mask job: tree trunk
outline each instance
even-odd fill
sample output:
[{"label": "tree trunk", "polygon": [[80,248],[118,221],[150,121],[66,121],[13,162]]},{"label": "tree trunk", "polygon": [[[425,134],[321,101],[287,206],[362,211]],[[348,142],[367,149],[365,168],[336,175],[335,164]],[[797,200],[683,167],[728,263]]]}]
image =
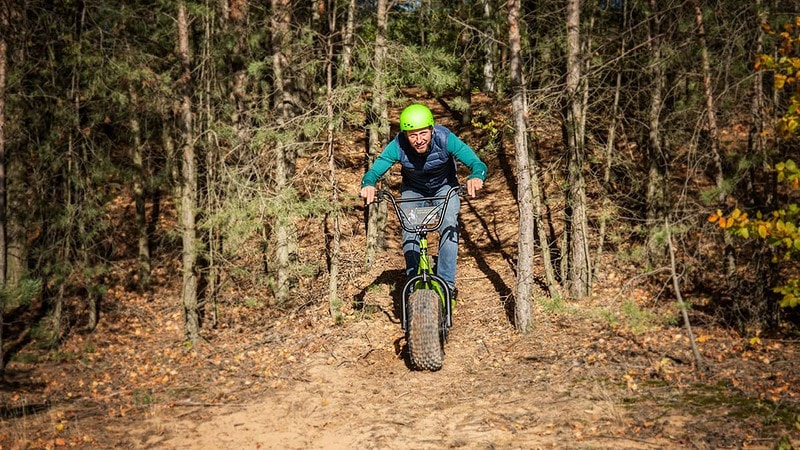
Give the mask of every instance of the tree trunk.
[{"label": "tree trunk", "polygon": [[470,72],[471,72],[471,63],[468,50],[471,37],[471,30],[466,28],[460,32],[460,40],[462,48],[461,63],[460,84],[461,96],[465,103],[466,107],[461,113],[460,125],[464,126],[469,126],[472,122],[472,88]]},{"label": "tree trunk", "polygon": [[515,128],[514,137],[518,183],[519,234],[515,302],[515,328],[522,333],[527,333],[531,327],[532,315],[534,244],[534,231],[533,202],[531,196],[529,155],[527,137],[527,127],[524,84],[522,77],[522,67],[520,25],[520,0],[509,0],[508,5],[509,46],[510,50],[510,78],[512,89],[512,114]]},{"label": "tree trunk", "polygon": [[658,242],[656,235],[658,229],[666,216],[668,201],[668,158],[662,147],[660,125],[660,115],[663,105],[662,91],[665,83],[664,62],[660,32],[660,19],[657,14],[658,1],[650,0],[650,11],[648,19],[648,45],[651,56],[650,71],[650,105],[648,115],[647,160],[646,203],[646,222],[649,235],[648,242],[648,256],[651,260],[655,257],[663,257],[663,247],[657,249],[652,247],[654,242]]},{"label": "tree trunk", "polygon": [[[292,105],[296,104],[292,85],[293,77],[290,64],[291,60],[291,0],[272,0],[272,16],[271,20],[272,36],[273,69],[275,96],[275,109],[279,128],[286,127],[293,114]],[[290,290],[295,281],[292,271],[292,264],[296,258],[292,218],[288,210],[286,216],[277,218],[273,228],[275,234],[277,269],[275,297],[277,303],[282,304],[288,301]],[[294,149],[279,140],[275,147],[276,164],[275,181],[278,195],[286,195],[291,188],[295,161]]]},{"label": "tree trunk", "polygon": [[[765,124],[764,119],[765,113],[763,85],[763,71],[757,69],[753,75],[753,82],[750,110],[750,124],[748,136],[748,153],[753,160],[761,162],[761,167],[765,167],[768,161],[766,153],[766,139],[764,134]],[[763,200],[758,200],[764,196],[756,187],[756,174],[757,164],[753,163],[749,167],[747,180],[748,206],[761,205],[766,205],[768,210],[771,202],[770,196]],[[762,11],[762,0],[755,0],[755,11],[753,23],[756,29],[755,54],[759,55],[764,53],[764,31],[761,25],[761,21],[767,21],[767,11]]]},{"label": "tree trunk", "polygon": [[6,7],[0,10],[0,379],[4,372],[5,366],[3,323],[7,284],[6,277],[8,247],[6,237],[7,218],[6,211],[7,207],[6,174],[5,133],[4,135],[5,123],[6,74],[7,66],[7,47],[6,38],[8,27],[8,21],[6,17]]},{"label": "tree trunk", "polygon": [[482,0],[483,8],[483,19],[487,24],[484,32],[486,35],[483,46],[484,55],[483,74],[483,92],[488,93],[496,93],[496,86],[494,62],[496,44],[494,40],[494,31],[492,23],[492,18],[493,14],[491,0]]},{"label": "tree trunk", "polygon": [[703,78],[704,93],[706,105],[706,116],[708,131],[708,137],[711,155],[714,166],[714,178],[718,194],[717,200],[721,203],[725,201],[726,194],[724,191],[724,176],[722,164],[722,160],[719,149],[719,134],[717,126],[715,105],[712,82],[711,81],[711,71],[709,54],[706,42],[702,10],[697,0],[693,0],[693,3],[697,28],[697,35],[701,52],[701,59]]},{"label": "tree trunk", "polygon": [[149,243],[148,226],[145,206],[145,173],[141,148],[141,130],[136,106],[139,98],[133,88],[129,88],[132,109],[130,121],[130,129],[132,137],[131,157],[134,170],[133,175],[133,192],[135,207],[135,226],[137,235],[138,251],[137,277],[135,281],[136,287],[139,292],[145,291],[150,285],[151,264]]},{"label": "tree trunk", "polygon": [[338,282],[340,251],[341,242],[340,223],[339,195],[336,172],[334,122],[333,87],[334,72],[333,68],[334,58],[334,43],[332,33],[336,28],[336,8],[332,8],[329,12],[329,30],[331,30],[327,37],[326,89],[328,98],[326,103],[327,127],[328,166],[332,211],[326,215],[326,221],[330,222],[329,267],[329,278],[328,289],[329,311],[334,321],[338,323],[343,319],[342,302],[338,295]]},{"label": "tree trunk", "polygon": [[[86,8],[84,2],[79,0],[75,5],[76,11],[72,39],[77,45],[76,58],[73,63],[72,68],[71,84],[69,94],[73,108],[72,113],[72,123],[73,129],[69,136],[69,153],[71,161],[69,173],[70,178],[67,182],[69,199],[66,204],[78,209],[86,199],[86,192],[91,192],[84,166],[89,163],[86,153],[86,142],[84,138],[76,136],[76,132],[83,130],[82,110],[82,52],[81,43],[85,20]],[[73,249],[77,247],[81,267],[76,271],[82,274],[83,283],[89,294],[87,298],[88,320],[87,329],[92,330],[96,326],[97,312],[96,298],[89,285],[91,281],[85,274],[90,265],[86,242],[85,223],[86,218],[76,215],[70,222],[66,231],[67,238],[63,247],[63,263],[68,268]],[[53,310],[53,338],[55,343],[60,337],[65,287],[69,274],[61,281]]]},{"label": "tree trunk", "polygon": [[344,32],[344,36],[341,53],[341,64],[337,72],[338,85],[342,86],[348,84],[351,80],[353,43],[355,31],[356,0],[349,0],[347,11],[347,18]]},{"label": "tree trunk", "polygon": [[[374,65],[374,80],[372,100],[369,113],[369,123],[368,128],[369,132],[367,154],[368,166],[372,164],[388,141],[389,127],[384,68],[387,50],[386,46],[387,18],[387,0],[377,0],[377,25],[375,42]],[[384,231],[387,219],[387,209],[386,202],[381,202],[368,206],[367,235],[365,261],[367,268],[371,268],[375,261],[378,251],[383,248],[385,239]]]},{"label": "tree trunk", "polygon": [[[693,0],[694,9],[697,28],[697,33],[701,51],[701,59],[703,74],[703,82],[706,105],[706,115],[711,156],[714,166],[714,178],[717,191],[717,200],[720,207],[724,207],[726,196],[724,184],[724,175],[719,143],[719,132],[717,127],[716,112],[711,75],[710,58],[706,42],[702,11],[698,0]],[[726,279],[730,283],[735,283],[736,263],[732,236],[728,233],[723,233],[725,248]]]},{"label": "tree trunk", "polygon": [[538,162],[529,150],[530,180],[533,204],[533,217],[536,228],[536,232],[540,245],[542,257],[542,265],[549,294],[551,298],[555,299],[560,298],[559,285],[555,275],[555,270],[552,260],[550,242],[545,221],[543,192],[540,181],[540,175],[541,169]]},{"label": "tree trunk", "polygon": [[568,287],[571,298],[581,298],[591,293],[591,267],[588,246],[588,227],[586,211],[586,199],[583,169],[585,158],[583,127],[583,97],[580,93],[581,72],[580,53],[580,0],[569,0],[567,4],[567,70],[566,85],[568,104],[564,126],[566,131],[568,156],[567,167],[569,179],[568,207],[569,241],[569,266]]},{"label": "tree trunk", "polygon": [[182,70],[181,85],[180,123],[182,134],[181,148],[182,152],[181,177],[180,221],[182,228],[182,240],[183,288],[182,295],[185,323],[185,333],[188,340],[196,347],[199,340],[200,318],[198,301],[197,240],[195,211],[197,207],[197,175],[194,139],[192,94],[193,88],[191,72],[191,58],[189,40],[189,25],[185,0],[178,0],[178,47]]},{"label": "tree trunk", "polygon": [[[610,184],[611,176],[611,168],[613,167],[619,111],[620,95],[622,88],[622,67],[617,67],[612,108],[609,119],[608,134],[605,150],[605,157],[603,175],[603,188],[604,192],[603,203],[599,216],[598,242],[595,259],[593,267],[593,274],[594,278],[598,278],[600,269],[603,265],[602,263],[605,240],[606,225],[613,205],[609,196],[612,191]],[[623,1],[622,22],[622,26],[623,32],[627,24],[627,6]],[[619,54],[624,56],[626,49],[626,42],[624,32],[621,38]]]}]

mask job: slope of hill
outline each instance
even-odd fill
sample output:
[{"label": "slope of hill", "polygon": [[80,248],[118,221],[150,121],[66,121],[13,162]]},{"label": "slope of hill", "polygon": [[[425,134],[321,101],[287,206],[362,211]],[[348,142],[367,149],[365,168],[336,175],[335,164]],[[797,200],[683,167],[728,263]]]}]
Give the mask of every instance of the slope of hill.
[{"label": "slope of hill", "polygon": [[[222,306],[219,327],[203,331],[206,341],[195,351],[184,345],[177,273],[174,267],[158,267],[156,289],[145,297],[115,287],[107,294],[100,326],[93,334],[71,333],[58,350],[37,348],[33,342],[18,352],[3,382],[0,448],[263,448],[286,449],[323,448],[771,448],[783,437],[787,443],[799,439],[797,341],[763,339],[751,342],[720,327],[697,310],[691,316],[702,353],[712,367],[708,373],[695,374],[689,343],[669,295],[642,281],[635,268],[610,257],[590,299],[558,302],[539,296],[534,329],[528,336],[516,333],[510,320],[517,232],[512,149],[503,148],[486,157],[491,172],[484,193],[462,204],[462,243],[457,280],[461,295],[442,370],[431,373],[410,370],[398,317],[398,289],[403,264],[395,218],[389,217],[388,248],[369,272],[358,271],[363,252],[362,208],[355,194],[360,174],[355,168],[340,173],[353,208],[346,220],[342,289],[349,313],[343,324],[333,324],[328,316],[323,280],[310,281],[317,289],[303,305],[284,312],[269,305],[264,295],[250,291]],[[318,255],[323,252],[319,223],[307,225],[301,251]],[[351,161],[361,158],[354,144]]]}]

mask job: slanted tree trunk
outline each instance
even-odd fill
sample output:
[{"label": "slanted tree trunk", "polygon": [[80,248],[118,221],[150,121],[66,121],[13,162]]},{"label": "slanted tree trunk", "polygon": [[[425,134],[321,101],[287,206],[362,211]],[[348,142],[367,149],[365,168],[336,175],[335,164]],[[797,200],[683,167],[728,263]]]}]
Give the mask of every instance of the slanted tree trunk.
[{"label": "slanted tree trunk", "polygon": [[177,7],[178,49],[182,72],[180,81],[181,93],[180,115],[181,139],[180,145],[182,157],[181,166],[181,182],[180,221],[182,229],[182,256],[183,286],[182,295],[185,324],[185,333],[188,340],[195,346],[199,341],[200,319],[198,300],[198,291],[199,277],[197,269],[197,239],[195,211],[197,207],[197,174],[194,135],[192,90],[191,59],[189,40],[189,24],[185,0],[179,0]]},{"label": "slanted tree trunk", "polygon": [[[387,20],[387,0],[377,0],[377,23],[374,58],[374,80],[372,96],[372,101],[368,115],[368,131],[367,166],[371,165],[388,142],[389,124],[386,95],[385,71]],[[378,251],[383,248],[385,239],[384,231],[387,219],[387,207],[385,202],[379,202],[368,206],[367,229],[367,236],[365,262],[367,267],[371,268],[375,261]]]},{"label": "slanted tree trunk", "polygon": [[509,0],[508,5],[509,45],[510,49],[510,73],[512,92],[512,114],[515,128],[514,137],[518,184],[519,233],[515,301],[515,328],[522,333],[527,333],[531,327],[532,315],[534,244],[534,225],[532,193],[530,183],[530,169],[527,136],[526,103],[522,73],[520,23],[520,0]]},{"label": "slanted tree trunk", "polygon": [[567,5],[567,69],[566,86],[568,105],[566,110],[564,127],[567,140],[566,145],[568,153],[567,166],[569,181],[568,204],[568,231],[569,247],[568,290],[572,298],[581,298],[591,293],[591,268],[588,245],[588,226],[586,210],[587,206],[583,169],[585,158],[583,127],[583,98],[580,91],[581,73],[580,50],[580,0],[568,0]]}]

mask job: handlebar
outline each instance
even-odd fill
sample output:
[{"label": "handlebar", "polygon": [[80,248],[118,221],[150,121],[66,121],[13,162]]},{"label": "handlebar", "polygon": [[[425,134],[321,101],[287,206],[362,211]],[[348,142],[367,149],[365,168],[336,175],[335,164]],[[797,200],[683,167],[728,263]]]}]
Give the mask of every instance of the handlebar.
[{"label": "handlebar", "polygon": [[[437,230],[441,226],[448,208],[450,199],[453,195],[462,196],[466,195],[467,190],[465,185],[458,185],[450,188],[444,196],[421,197],[415,198],[395,198],[389,191],[383,190],[376,192],[375,204],[387,199],[391,202],[403,230],[414,233],[425,233]],[[444,200],[437,205],[413,208],[407,212],[399,206],[404,203],[414,203],[440,201],[438,200]]]}]

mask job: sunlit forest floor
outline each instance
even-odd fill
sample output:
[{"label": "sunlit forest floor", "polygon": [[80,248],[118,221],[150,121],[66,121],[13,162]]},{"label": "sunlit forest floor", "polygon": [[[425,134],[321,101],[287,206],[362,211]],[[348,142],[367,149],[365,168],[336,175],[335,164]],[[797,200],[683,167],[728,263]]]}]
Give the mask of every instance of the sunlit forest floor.
[{"label": "sunlit forest floor", "polygon": [[[114,263],[97,330],[83,333],[79,313],[83,299],[71,298],[69,328],[59,347],[44,347],[34,328],[15,351],[0,391],[0,448],[267,448],[284,449],[331,448],[768,448],[800,441],[798,341],[789,334],[741,335],[701,308],[708,299],[690,290],[682,294],[695,307],[688,312],[707,371],[699,373],[671,287],[646,276],[622,245],[607,252],[591,297],[577,301],[555,301],[538,292],[533,331],[527,335],[516,334],[512,322],[517,223],[512,148],[502,148],[485,159],[491,171],[484,193],[462,204],[462,242],[457,280],[460,296],[442,370],[431,373],[410,370],[398,317],[402,261],[396,218],[389,216],[386,248],[371,271],[361,270],[364,251],[363,209],[355,195],[361,173],[360,148],[355,142],[341,159],[340,183],[352,208],[343,225],[341,290],[347,316],[341,325],[329,320],[325,273],[304,280],[295,290],[296,303],[278,308],[264,289],[229,278],[218,306],[218,324],[211,328],[208,316],[199,348],[190,348],[184,340],[178,250],[165,245],[154,273],[154,289],[144,296],[128,289],[135,254]],[[317,261],[326,250],[322,223],[314,218],[301,226],[301,258]],[[122,225],[133,209],[127,201],[120,201],[112,212]],[[36,305],[5,318],[13,324],[29,322]],[[174,227],[167,209],[159,229]],[[433,104],[437,116],[444,114],[441,105]]]}]

